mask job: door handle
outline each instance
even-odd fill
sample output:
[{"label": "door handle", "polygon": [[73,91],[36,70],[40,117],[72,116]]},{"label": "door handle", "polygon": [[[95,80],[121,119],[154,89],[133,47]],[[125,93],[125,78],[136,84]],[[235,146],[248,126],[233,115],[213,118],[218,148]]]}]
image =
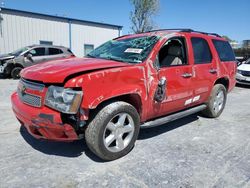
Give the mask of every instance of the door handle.
[{"label": "door handle", "polygon": [[208,71],[212,74],[216,74],[217,73],[217,69],[213,69],[213,68]]},{"label": "door handle", "polygon": [[193,76],[191,73],[185,73],[181,75],[183,76],[181,77],[188,78],[189,78]]}]

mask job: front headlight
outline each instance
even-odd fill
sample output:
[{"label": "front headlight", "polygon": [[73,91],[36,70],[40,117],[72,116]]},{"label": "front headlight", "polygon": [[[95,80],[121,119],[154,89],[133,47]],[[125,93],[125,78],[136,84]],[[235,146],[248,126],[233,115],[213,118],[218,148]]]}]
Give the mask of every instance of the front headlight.
[{"label": "front headlight", "polygon": [[71,114],[76,114],[80,106],[82,98],[82,91],[76,91],[69,88],[66,88],[54,86],[49,86],[47,93],[46,92],[45,105],[46,105],[54,109],[64,113]]},{"label": "front headlight", "polygon": [[242,74],[242,71],[238,69],[237,68],[237,73],[240,74]]}]

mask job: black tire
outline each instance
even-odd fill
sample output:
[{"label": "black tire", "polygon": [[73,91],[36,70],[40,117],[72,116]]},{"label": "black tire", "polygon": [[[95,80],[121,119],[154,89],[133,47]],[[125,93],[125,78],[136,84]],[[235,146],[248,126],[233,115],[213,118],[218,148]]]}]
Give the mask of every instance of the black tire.
[{"label": "black tire", "polygon": [[0,73],[0,78],[7,78],[11,75],[7,74],[7,72],[5,68],[3,73]]},{"label": "black tire", "polygon": [[21,67],[16,67],[12,69],[11,73],[11,77],[14,79],[19,79],[20,77],[20,73],[22,69]]},{"label": "black tire", "polygon": [[[91,151],[97,155],[100,158],[107,161],[114,160],[124,156],[130,152],[134,145],[139,133],[139,124],[140,120],[139,115],[136,109],[131,105],[125,102],[117,101],[119,102],[113,102],[103,107],[93,118],[90,122],[85,132],[85,139],[87,144]],[[128,146],[124,145],[124,149],[120,151],[114,152],[116,151],[110,151],[109,147],[105,146],[105,142],[107,137],[105,139],[107,128],[109,123],[114,120],[118,116],[119,116],[117,121],[119,122],[120,114],[127,114],[126,118],[133,120],[134,126],[133,131],[130,136],[131,141],[127,142]],[[112,142],[116,145],[111,147],[116,148],[118,144],[117,145],[117,139]],[[125,137],[124,140],[128,138]],[[116,128],[116,123],[115,126]],[[125,134],[127,133],[122,133]]]},{"label": "black tire", "polygon": [[3,78],[7,78],[7,75],[3,73],[0,73],[0,79]]},{"label": "black tire", "polygon": [[[213,88],[209,98],[209,101],[207,103],[207,108],[204,110],[202,112],[203,115],[210,118],[215,118],[220,116],[224,109],[226,103],[227,97],[227,91],[224,85],[220,84],[215,84]],[[219,94],[223,95],[223,101],[217,103],[219,107],[217,108],[215,104],[217,104],[216,101],[219,95]]]}]

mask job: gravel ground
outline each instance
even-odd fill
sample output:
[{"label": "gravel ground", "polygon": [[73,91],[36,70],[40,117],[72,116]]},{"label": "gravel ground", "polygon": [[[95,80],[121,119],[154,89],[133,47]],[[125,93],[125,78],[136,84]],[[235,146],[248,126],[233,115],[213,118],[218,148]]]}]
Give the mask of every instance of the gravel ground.
[{"label": "gravel ground", "polygon": [[195,115],[158,127],[145,130],[141,130],[138,140],[133,150],[126,156],[118,160],[111,162],[102,162],[91,153],[86,146],[83,140],[71,143],[60,143],[36,140],[29,135],[26,130],[20,127],[12,112],[10,102],[10,95],[16,89],[17,81],[1,79],[0,85],[0,187],[105,187],[200,187],[237,187],[250,188],[250,182],[250,106],[249,98],[250,94],[250,87],[236,87],[228,96],[227,104],[224,112],[218,119],[208,119]]}]

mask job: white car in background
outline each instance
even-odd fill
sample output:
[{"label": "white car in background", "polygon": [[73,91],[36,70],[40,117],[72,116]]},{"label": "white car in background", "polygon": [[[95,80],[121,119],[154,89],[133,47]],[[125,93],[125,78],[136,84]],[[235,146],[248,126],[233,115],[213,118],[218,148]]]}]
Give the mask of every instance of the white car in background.
[{"label": "white car in background", "polygon": [[248,59],[245,63],[240,65],[240,66],[237,67],[237,71],[236,78],[237,83],[246,85],[250,85],[250,59]]}]

